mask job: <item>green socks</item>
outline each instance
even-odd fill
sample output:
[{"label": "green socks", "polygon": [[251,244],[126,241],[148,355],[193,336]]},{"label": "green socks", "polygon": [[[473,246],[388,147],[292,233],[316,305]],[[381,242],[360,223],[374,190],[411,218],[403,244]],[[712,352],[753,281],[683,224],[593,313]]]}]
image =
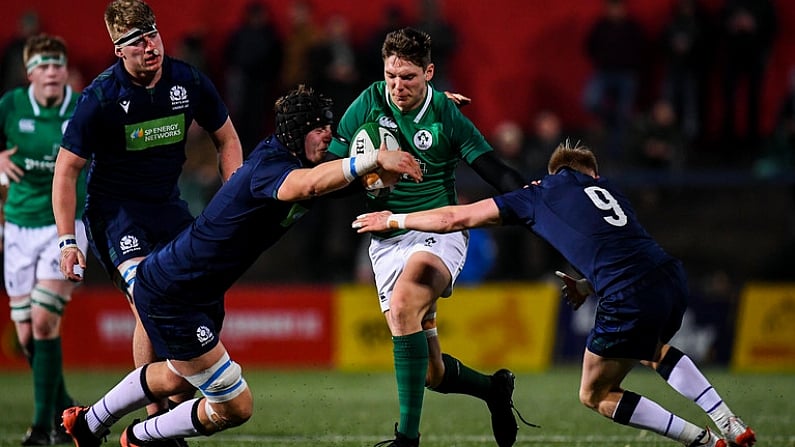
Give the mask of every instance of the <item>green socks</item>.
[{"label": "green socks", "polygon": [[468,367],[455,358],[443,352],[442,357],[445,366],[445,370],[443,378],[439,385],[433,388],[428,388],[433,391],[445,394],[449,393],[470,395],[485,400],[487,399],[491,386],[491,377],[483,374]]},{"label": "green socks", "polygon": [[34,412],[33,425],[47,429],[52,429],[57,410],[71,405],[71,398],[66,392],[63,375],[61,342],[60,338],[46,340],[34,340],[34,354],[31,364],[33,372],[34,398]]},{"label": "green socks", "polygon": [[419,427],[424,396],[425,382],[429,360],[429,353],[425,333],[421,331],[416,333],[404,336],[392,336],[393,346],[395,371],[397,382],[398,397],[400,408],[399,432],[409,438],[414,439],[419,438]]}]

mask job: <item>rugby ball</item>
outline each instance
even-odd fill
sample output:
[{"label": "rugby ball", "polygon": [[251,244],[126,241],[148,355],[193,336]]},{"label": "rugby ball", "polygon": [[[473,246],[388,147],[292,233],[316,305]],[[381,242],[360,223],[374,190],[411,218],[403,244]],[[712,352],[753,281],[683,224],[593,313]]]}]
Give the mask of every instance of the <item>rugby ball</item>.
[{"label": "rugby ball", "polygon": [[[397,137],[389,130],[374,122],[364,124],[357,129],[349,146],[349,156],[353,157],[380,150],[382,140],[387,149],[391,151],[400,149]],[[379,169],[370,173],[363,175],[361,180],[368,192],[376,197],[387,194],[392,190],[394,186],[386,184],[380,175],[381,169]]]}]

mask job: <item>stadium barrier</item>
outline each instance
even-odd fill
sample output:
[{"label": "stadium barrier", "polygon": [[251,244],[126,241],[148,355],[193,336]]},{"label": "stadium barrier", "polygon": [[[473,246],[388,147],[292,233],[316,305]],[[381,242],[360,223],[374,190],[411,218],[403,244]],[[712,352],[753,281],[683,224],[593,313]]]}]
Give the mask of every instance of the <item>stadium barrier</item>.
[{"label": "stadium barrier", "polygon": [[[389,332],[379,310],[373,287],[368,285],[315,286],[273,285],[235,285],[226,296],[227,313],[221,338],[236,360],[248,367],[334,369],[347,371],[388,370],[392,369],[392,346]],[[525,283],[491,283],[475,287],[457,286],[453,298],[438,300],[438,325],[444,348],[471,366],[486,370],[507,366],[518,372],[545,371],[554,362],[579,360],[587,331],[592,323],[593,304],[590,300],[576,313],[562,304],[557,283],[529,282]],[[715,349],[725,349],[731,353],[730,366],[736,372],[795,372],[795,315],[795,288],[794,284],[749,284],[744,290],[737,310],[707,302],[702,311],[687,315],[675,342],[702,364],[713,361]],[[85,287],[77,290],[63,320],[64,367],[79,369],[123,369],[131,366],[131,337],[134,321],[125,299],[111,287]],[[8,312],[0,312],[0,369],[26,369],[28,365],[19,348]],[[705,322],[699,315],[708,315],[714,319]]]}]

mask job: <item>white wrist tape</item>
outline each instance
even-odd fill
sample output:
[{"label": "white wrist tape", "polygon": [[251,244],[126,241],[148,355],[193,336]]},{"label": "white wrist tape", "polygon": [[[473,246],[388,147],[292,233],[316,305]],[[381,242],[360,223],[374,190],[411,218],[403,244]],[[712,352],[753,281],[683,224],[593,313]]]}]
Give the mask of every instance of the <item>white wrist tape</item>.
[{"label": "white wrist tape", "polygon": [[342,168],[345,179],[349,182],[353,181],[357,177],[374,170],[377,168],[377,160],[378,152],[376,151],[342,159]]},{"label": "white wrist tape", "polygon": [[61,251],[68,248],[78,248],[76,237],[74,234],[66,234],[58,237],[58,244]]},{"label": "white wrist tape", "polygon": [[405,229],[406,214],[391,214],[387,219],[387,227],[390,229]]}]

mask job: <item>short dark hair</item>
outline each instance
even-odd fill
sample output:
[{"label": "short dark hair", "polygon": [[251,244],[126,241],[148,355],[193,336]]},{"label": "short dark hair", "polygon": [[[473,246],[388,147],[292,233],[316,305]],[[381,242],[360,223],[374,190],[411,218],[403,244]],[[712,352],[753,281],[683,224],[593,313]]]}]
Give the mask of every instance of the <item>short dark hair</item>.
[{"label": "short dark hair", "polygon": [[405,60],[409,61],[425,69],[431,64],[431,37],[426,32],[409,27],[405,27],[388,33],[383,44],[381,53],[383,61],[393,55]]}]

